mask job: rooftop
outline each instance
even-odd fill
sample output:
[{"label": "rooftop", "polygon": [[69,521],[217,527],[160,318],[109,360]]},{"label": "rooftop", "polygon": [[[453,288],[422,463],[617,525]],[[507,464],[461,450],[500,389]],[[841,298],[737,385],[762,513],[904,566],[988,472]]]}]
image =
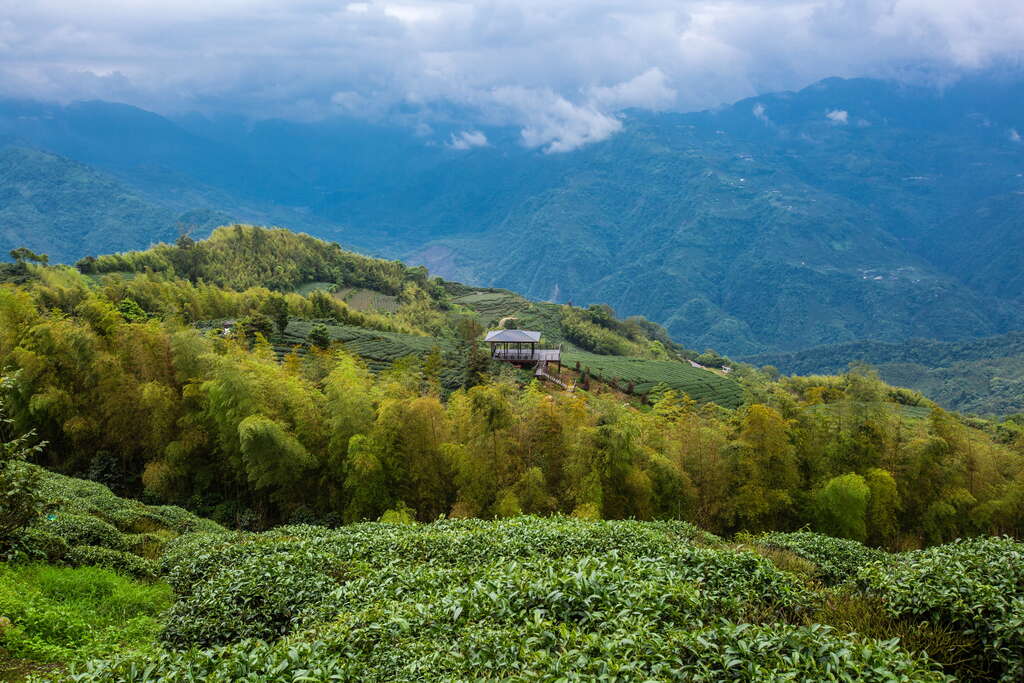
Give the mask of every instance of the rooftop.
[{"label": "rooftop", "polygon": [[506,329],[488,332],[485,338],[486,343],[538,343],[542,332],[523,330]]}]

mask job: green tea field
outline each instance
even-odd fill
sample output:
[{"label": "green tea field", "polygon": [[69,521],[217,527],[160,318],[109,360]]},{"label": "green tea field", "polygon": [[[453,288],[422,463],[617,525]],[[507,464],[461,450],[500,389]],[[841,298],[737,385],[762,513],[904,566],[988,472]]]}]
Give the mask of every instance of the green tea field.
[{"label": "green tea field", "polygon": [[742,388],[736,381],[707,370],[693,367],[683,362],[664,360],[656,360],[600,355],[573,350],[563,353],[563,364],[569,367],[575,367],[575,363],[579,362],[581,369],[589,368],[592,376],[606,382],[618,381],[621,386],[633,382],[635,392],[645,394],[658,384],[663,383],[695,400],[702,402],[713,402],[728,408],[735,408],[743,402]]}]

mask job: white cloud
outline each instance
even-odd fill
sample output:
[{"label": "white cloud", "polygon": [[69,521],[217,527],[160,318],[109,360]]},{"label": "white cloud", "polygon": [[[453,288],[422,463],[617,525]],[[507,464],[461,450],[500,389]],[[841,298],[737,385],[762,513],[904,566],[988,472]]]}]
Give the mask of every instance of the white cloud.
[{"label": "white cloud", "polygon": [[1022,141],[1022,137],[1016,129],[1010,129],[1009,137],[1012,142],[1019,143]]},{"label": "white cloud", "polygon": [[677,97],[676,91],[668,86],[666,74],[659,67],[653,67],[633,78],[608,87],[596,86],[589,89],[587,94],[591,103],[606,110],[618,110],[633,107],[655,110],[665,109],[673,105]]},{"label": "white cloud", "polygon": [[752,109],[752,112],[755,118],[765,123],[769,123],[769,120],[766,114],[766,107],[762,103],[757,102]]},{"label": "white cloud", "polygon": [[837,109],[828,111],[825,116],[835,125],[848,125],[848,112],[845,110],[839,110]]},{"label": "white cloud", "polygon": [[799,88],[827,76],[925,75],[943,77],[1002,62],[1019,63],[1024,53],[1024,15],[1017,0],[561,0],[216,0],[32,0],[0,0],[0,94],[60,100],[99,98],[124,101],[160,111],[230,110],[263,116],[315,117],[347,112],[376,117],[395,111],[447,112],[454,103],[490,121],[519,125],[525,143],[555,152],[608,137],[621,127],[617,114],[624,108],[687,110],[705,108],[770,91]]},{"label": "white cloud", "polygon": [[483,132],[476,130],[466,130],[456,134],[452,134],[448,147],[458,150],[466,150],[477,147],[487,147],[489,143],[486,136]]},{"label": "white cloud", "polygon": [[602,141],[619,131],[623,125],[618,119],[601,111],[589,104],[577,105],[548,89],[534,90],[517,87],[502,87],[494,90],[491,95],[494,101],[512,111],[518,120],[524,123],[521,133],[521,138],[524,145],[531,148],[541,148],[548,153],[567,152],[587,144]]}]

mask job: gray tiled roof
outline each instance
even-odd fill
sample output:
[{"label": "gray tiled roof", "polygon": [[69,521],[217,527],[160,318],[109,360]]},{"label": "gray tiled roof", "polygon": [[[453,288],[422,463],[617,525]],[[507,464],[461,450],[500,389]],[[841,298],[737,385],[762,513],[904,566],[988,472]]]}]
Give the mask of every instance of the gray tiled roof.
[{"label": "gray tiled roof", "polygon": [[538,331],[516,330],[505,329],[507,330],[499,330],[488,332],[486,336],[485,341],[489,343],[496,342],[507,342],[534,343],[539,342],[542,333]]}]

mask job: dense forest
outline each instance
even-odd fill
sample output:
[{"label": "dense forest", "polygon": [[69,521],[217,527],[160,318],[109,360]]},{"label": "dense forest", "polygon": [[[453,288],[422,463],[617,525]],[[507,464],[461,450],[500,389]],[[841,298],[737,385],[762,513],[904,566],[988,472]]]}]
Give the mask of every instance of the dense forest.
[{"label": "dense forest", "polygon": [[[738,409],[697,402],[664,384],[639,397],[605,386],[566,392],[535,384],[510,368],[489,364],[477,341],[482,328],[471,310],[452,304],[445,284],[400,264],[358,257],[316,240],[283,232],[239,227],[220,230],[210,240],[87,261],[78,269],[20,263],[31,276],[25,284],[0,288],[0,364],[4,368],[3,400],[16,432],[34,431],[47,445],[39,461],[60,471],[94,478],[118,492],[187,507],[228,525],[259,529],[285,522],[343,523],[376,518],[391,512],[417,519],[563,513],[585,518],[688,519],[713,532],[814,529],[895,549],[942,542],[964,535],[1024,532],[1024,429],[1019,422],[966,421],[942,410],[917,393],[889,387],[863,367],[837,376],[774,379],[747,366],[734,371],[746,394]],[[282,353],[266,340],[291,318],[330,318],[361,326],[454,340],[445,350],[399,359],[375,371],[343,344],[306,345]],[[304,295],[259,287],[262,277],[283,290],[313,278],[373,286],[406,302],[393,313],[358,312],[320,290]],[[599,321],[608,311],[572,309],[571,333]],[[230,333],[196,322],[235,317]],[[641,326],[616,321],[604,330],[630,334]],[[626,352],[649,348],[618,334]]]}]

